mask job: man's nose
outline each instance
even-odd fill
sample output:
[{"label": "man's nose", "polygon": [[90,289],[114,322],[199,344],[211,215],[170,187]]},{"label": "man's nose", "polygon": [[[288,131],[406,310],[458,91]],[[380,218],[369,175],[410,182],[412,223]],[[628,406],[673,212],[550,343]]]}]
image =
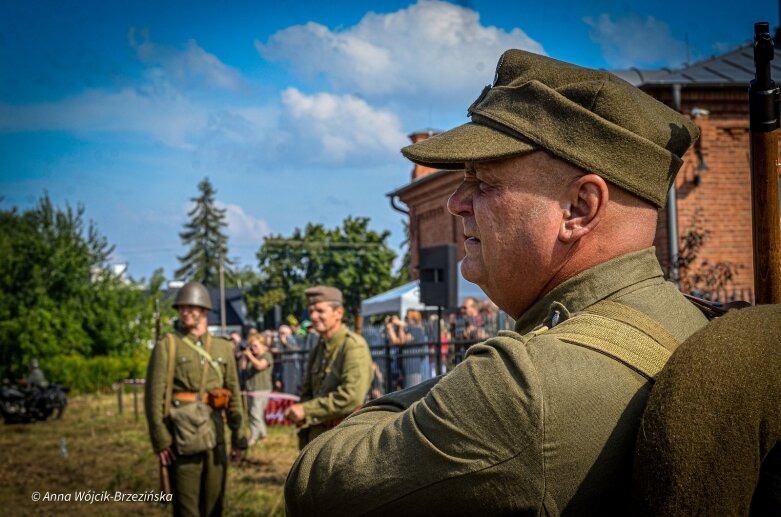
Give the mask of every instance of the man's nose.
[{"label": "man's nose", "polygon": [[458,216],[468,215],[472,209],[472,190],[466,182],[462,182],[449,198],[447,204],[448,209],[451,214]]}]

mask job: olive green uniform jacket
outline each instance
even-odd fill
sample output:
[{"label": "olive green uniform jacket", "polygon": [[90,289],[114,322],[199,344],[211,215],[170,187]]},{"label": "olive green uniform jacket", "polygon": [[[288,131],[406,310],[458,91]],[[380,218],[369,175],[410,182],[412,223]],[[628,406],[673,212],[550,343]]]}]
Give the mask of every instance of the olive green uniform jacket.
[{"label": "olive green uniform jacket", "polygon": [[286,481],[285,493],[288,515],[495,515],[624,514],[630,488],[633,449],[639,421],[650,387],[647,379],[625,365],[601,353],[559,340],[554,333],[536,335],[530,331],[543,324],[550,327],[604,298],[627,305],[651,317],[681,342],[706,323],[704,316],[681,295],[673,285],[665,282],[652,248],[619,257],[584,272],[554,288],[522,315],[513,331],[469,348],[466,359],[447,375],[373,401],[329,434],[310,444],[297,459]]},{"label": "olive green uniform jacket", "polygon": [[[165,390],[168,367],[168,339],[166,335],[158,342],[153,351],[148,366],[145,388],[145,409],[153,450],[157,452],[174,445],[170,427],[163,419]],[[205,391],[223,387],[231,390],[232,396],[227,412],[233,447],[246,448],[246,432],[242,424],[244,420],[242,403],[234,354],[231,342],[218,337],[211,337],[212,344],[210,354],[217,363],[223,378],[222,385],[216,372],[210,365],[207,369]],[[200,355],[183,341],[183,334],[173,331],[173,336],[176,341],[176,356],[173,386],[173,392],[198,392],[203,366]],[[217,443],[224,443],[224,428],[220,417],[217,427]],[[191,342],[199,343],[197,336],[189,335]],[[203,335],[202,342],[207,337]]]},{"label": "olive green uniform jacket", "polygon": [[343,418],[359,408],[364,401],[373,379],[372,358],[367,344],[363,337],[348,330],[346,326],[343,325],[329,341],[321,339],[309,355],[306,373],[302,384],[301,397],[304,409],[305,419],[299,434],[299,444],[302,448],[313,439],[329,429],[333,420]]}]

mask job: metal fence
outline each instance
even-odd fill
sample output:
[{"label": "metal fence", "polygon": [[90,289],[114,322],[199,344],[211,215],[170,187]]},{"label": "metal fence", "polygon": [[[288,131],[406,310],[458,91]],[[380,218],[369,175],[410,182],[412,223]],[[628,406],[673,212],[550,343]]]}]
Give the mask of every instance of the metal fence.
[{"label": "metal fence", "polygon": [[[513,321],[501,313],[497,318],[476,321],[468,318],[457,318],[443,319],[440,327],[438,347],[437,320],[428,320],[419,326],[405,328],[410,341],[401,345],[392,344],[384,324],[363,326],[362,333],[369,346],[373,361],[374,379],[369,398],[375,398],[382,394],[413,386],[448,371],[462,361],[469,346],[496,335],[499,330],[512,329]],[[293,351],[286,350],[274,354],[274,390],[299,394],[306,367],[309,350]]]}]

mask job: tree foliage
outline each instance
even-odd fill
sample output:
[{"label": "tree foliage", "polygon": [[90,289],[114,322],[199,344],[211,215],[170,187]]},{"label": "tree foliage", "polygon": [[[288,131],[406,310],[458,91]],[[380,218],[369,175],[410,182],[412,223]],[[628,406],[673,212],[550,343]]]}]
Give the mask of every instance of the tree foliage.
[{"label": "tree foliage", "polygon": [[[0,365],[4,375],[13,377],[26,372],[26,364],[33,356],[43,360],[61,355],[78,354],[89,356],[105,354],[128,355],[144,349],[152,334],[151,320],[154,300],[145,296],[143,290],[128,285],[107,268],[107,261],[113,249],[92,222],[84,224],[84,207],[58,209],[45,194],[34,208],[21,212],[15,208],[0,211]],[[159,271],[150,282],[157,293],[163,280]]]},{"label": "tree foliage", "polygon": [[201,282],[208,287],[217,287],[219,283],[219,271],[220,257],[222,257],[226,277],[230,277],[232,273],[230,267],[233,263],[228,257],[227,237],[222,230],[228,225],[225,221],[225,209],[216,208],[215,199],[216,191],[207,177],[198,184],[199,196],[190,199],[194,204],[192,211],[188,212],[189,222],[184,225],[184,229],[179,235],[183,245],[190,247],[187,254],[178,258],[182,266],[174,273],[177,278],[187,281],[195,280]]},{"label": "tree foliage", "polygon": [[389,231],[377,232],[369,229],[369,218],[348,216],[340,227],[328,229],[321,224],[308,224],[303,230],[296,228],[291,236],[272,235],[266,238],[257,254],[261,273],[260,280],[247,298],[251,309],[266,312],[276,304],[282,305],[283,314],[301,315],[306,309],[305,289],[314,285],[323,284],[336,286],[342,290],[344,297],[344,305],[349,316],[353,317],[359,313],[361,300],[380,293],[396,285],[392,270],[395,253],[388,246]]}]

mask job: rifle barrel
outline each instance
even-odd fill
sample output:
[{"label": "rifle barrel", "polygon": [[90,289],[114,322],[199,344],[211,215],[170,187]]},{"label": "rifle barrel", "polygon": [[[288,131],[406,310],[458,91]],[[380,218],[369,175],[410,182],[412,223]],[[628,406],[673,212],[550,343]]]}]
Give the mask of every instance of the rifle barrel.
[{"label": "rifle barrel", "polygon": [[755,304],[781,303],[781,190],[779,186],[778,157],[778,141],[780,94],[779,89],[772,79],[770,63],[774,56],[773,41],[769,33],[769,25],[766,21],[755,24],[754,55],[756,74],[749,88],[751,178],[752,194],[752,221]]}]

